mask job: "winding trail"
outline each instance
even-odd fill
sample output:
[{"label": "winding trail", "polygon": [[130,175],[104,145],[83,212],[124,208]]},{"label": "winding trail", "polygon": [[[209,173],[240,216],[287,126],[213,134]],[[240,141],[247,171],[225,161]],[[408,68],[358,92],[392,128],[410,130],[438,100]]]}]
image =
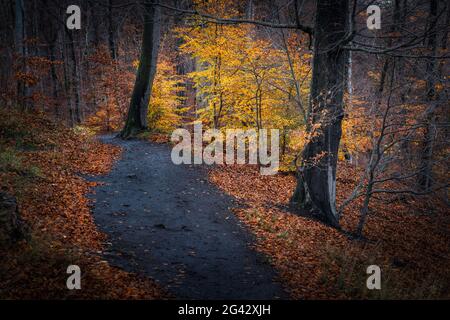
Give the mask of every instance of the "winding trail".
[{"label": "winding trail", "polygon": [[93,210],[96,223],[109,237],[109,244],[104,258],[111,263],[126,270],[149,276],[159,283],[178,299],[267,299],[288,298],[280,284],[274,281],[275,273],[262,256],[250,248],[252,237],[228,208],[236,206],[232,199],[207,181],[206,169],[202,166],[174,165],[170,158],[170,147],[137,140],[125,141],[109,136],[100,136],[102,142],[123,146],[124,150],[122,157],[107,176],[89,178],[104,183],[95,188],[95,194],[90,195],[96,203]]}]

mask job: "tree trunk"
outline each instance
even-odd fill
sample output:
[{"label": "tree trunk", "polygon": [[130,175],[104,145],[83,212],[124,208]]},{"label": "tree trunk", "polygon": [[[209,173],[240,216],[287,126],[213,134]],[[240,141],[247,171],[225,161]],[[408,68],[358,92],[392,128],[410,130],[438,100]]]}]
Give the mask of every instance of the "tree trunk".
[{"label": "tree trunk", "polygon": [[[22,72],[22,73],[26,72],[26,46],[24,41],[25,39],[25,8],[23,0],[16,0],[15,3],[15,27],[14,25],[15,46],[17,58],[20,61],[18,67],[18,71]],[[17,101],[22,110],[26,108],[25,99],[27,95],[25,83],[20,79],[18,79],[17,84]]]},{"label": "tree trunk", "polygon": [[144,4],[145,9],[144,16],[144,27],[140,60],[127,118],[125,125],[120,135],[123,139],[132,137],[148,128],[147,121],[147,113],[152,90],[153,81],[156,73],[157,61],[157,57],[159,49],[160,35],[160,8],[151,4],[148,0]]},{"label": "tree trunk", "polygon": [[[426,73],[426,99],[429,105],[425,120],[426,122],[425,132],[422,144],[421,161],[421,171],[419,175],[419,186],[424,191],[429,191],[432,184],[432,174],[433,168],[432,164],[433,160],[433,146],[436,134],[435,114],[436,104],[436,95],[435,84],[438,77],[438,64],[436,58],[431,57],[427,60]],[[438,0],[431,0],[429,18],[430,27],[428,39],[428,46],[431,51],[431,55],[435,56],[437,52],[437,30],[436,30],[438,6]]]},{"label": "tree trunk", "polygon": [[54,101],[54,108],[55,116],[60,119],[60,111],[58,103],[58,80],[55,63],[56,59],[56,38],[55,41],[50,42],[49,44],[50,60],[51,62],[50,71],[52,82],[52,94]]},{"label": "tree trunk", "polygon": [[310,101],[311,114],[309,121],[311,122],[310,137],[302,153],[303,161],[303,167],[298,177],[298,184],[306,184],[298,187],[292,201],[299,203],[300,207],[305,207],[305,201],[311,200],[312,209],[317,211],[324,219],[328,223],[335,227],[339,227],[339,219],[335,206],[336,172],[338,150],[341,136],[341,124],[343,116],[343,98],[346,85],[346,64],[348,60],[348,53],[342,49],[342,42],[347,35],[348,27],[348,0],[337,1],[333,0],[318,0],[314,33],[314,49],[313,70]]},{"label": "tree trunk", "polygon": [[82,122],[81,99],[80,88],[80,84],[78,70],[78,64],[76,55],[75,48],[74,38],[70,31],[67,30],[67,34],[69,38],[69,45],[71,64],[71,87],[73,96],[74,108],[74,121],[77,125]]},{"label": "tree trunk", "polygon": [[[53,101],[52,106],[55,117],[59,119],[61,115],[60,105],[58,100],[59,98],[59,83],[58,79],[56,63],[57,59],[57,54],[58,38],[59,34],[57,22],[55,22],[51,15],[48,11],[43,11],[40,16],[42,20],[47,22],[48,29],[42,35],[48,48],[48,56],[51,62],[50,66],[50,70],[51,88],[50,88]],[[45,6],[49,5],[48,1],[44,1],[41,3]]]},{"label": "tree trunk", "polygon": [[73,98],[70,91],[71,87],[69,79],[69,75],[68,68],[69,60],[66,55],[67,49],[66,40],[67,33],[65,29],[61,31],[60,42],[60,55],[63,62],[63,78],[64,82],[63,86],[64,92],[64,96],[67,101],[68,111],[68,122],[71,127],[75,125],[74,113],[73,108]]},{"label": "tree trunk", "polygon": [[117,52],[115,40],[115,35],[113,15],[113,0],[109,0],[108,5],[108,17],[109,21],[108,30],[108,41],[110,52],[111,57],[114,61],[117,57]]}]

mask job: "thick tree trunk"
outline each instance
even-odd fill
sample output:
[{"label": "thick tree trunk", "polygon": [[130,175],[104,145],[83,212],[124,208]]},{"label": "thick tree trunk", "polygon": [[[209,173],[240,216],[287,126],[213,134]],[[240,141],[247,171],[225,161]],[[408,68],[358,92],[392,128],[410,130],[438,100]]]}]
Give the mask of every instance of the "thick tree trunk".
[{"label": "thick tree trunk", "polygon": [[337,155],[341,136],[341,124],[343,116],[343,98],[346,85],[346,64],[348,60],[348,53],[341,48],[348,31],[348,0],[318,0],[317,5],[314,33],[314,49],[313,70],[310,103],[311,112],[310,119],[310,138],[303,151],[303,165],[298,176],[298,187],[292,201],[299,203],[302,208],[306,206],[309,199],[313,210],[317,210],[323,217],[325,221],[335,227],[339,227],[339,218],[336,211],[335,200]]},{"label": "thick tree trunk", "polygon": [[157,57],[159,49],[160,35],[160,26],[161,22],[160,13],[160,8],[151,4],[148,0],[144,5],[145,10],[144,15],[144,27],[141,54],[135,85],[133,91],[127,118],[125,125],[120,135],[123,139],[132,137],[148,128],[147,123],[147,117],[148,107],[151,95],[153,82],[156,73]]}]

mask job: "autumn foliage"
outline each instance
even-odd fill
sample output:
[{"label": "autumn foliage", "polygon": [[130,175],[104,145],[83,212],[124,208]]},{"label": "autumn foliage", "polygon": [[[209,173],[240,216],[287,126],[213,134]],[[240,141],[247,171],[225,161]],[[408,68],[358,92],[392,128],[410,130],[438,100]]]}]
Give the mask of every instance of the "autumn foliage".
[{"label": "autumn foliage", "polygon": [[[19,243],[10,248],[1,250],[0,295],[1,299],[25,298],[29,299],[46,298],[63,298],[80,299],[93,298],[116,299],[159,298],[163,297],[162,291],[149,280],[136,277],[110,265],[100,256],[107,242],[105,235],[98,231],[93,219],[90,209],[91,204],[87,197],[95,183],[86,181],[81,175],[94,175],[106,173],[122,152],[116,147],[103,145],[93,139],[81,128],[70,129],[48,120],[45,116],[33,113],[20,113],[10,110],[0,109],[0,181],[1,189],[17,197],[22,217],[31,228],[31,240]],[[69,264],[77,264],[84,270],[83,277],[84,289],[77,292],[66,290],[66,270]]]},{"label": "autumn foliage", "polygon": [[[365,29],[367,1],[346,1],[348,9],[332,1],[253,1],[211,0],[174,1],[179,8],[161,5],[162,19],[150,19],[162,36],[142,38],[144,24],[142,3],[133,0],[124,5],[86,1],[86,28],[71,32],[57,19],[67,2],[57,4],[39,0],[25,2],[22,12],[12,5],[2,14],[0,96],[0,190],[17,198],[21,215],[32,231],[30,239],[0,251],[0,298],[148,299],[167,298],[167,294],[152,281],[109,265],[102,256],[109,239],[95,226],[89,195],[96,184],[85,177],[106,174],[121,157],[121,149],[98,142],[94,136],[103,133],[115,134],[124,128],[138,69],[152,59],[138,58],[141,47],[159,51],[151,87],[145,80],[134,104],[142,124],[133,136],[157,143],[169,143],[171,133],[178,128],[190,128],[199,120],[205,129],[279,129],[281,170],[275,176],[261,176],[255,166],[215,166],[209,173],[209,180],[241,203],[233,212],[257,238],[255,246],[276,269],[285,287],[294,299],[450,298],[450,230],[448,190],[450,180],[448,90],[449,79],[448,28],[450,5],[447,1],[383,1],[383,29]],[[70,293],[65,287],[67,265],[76,263],[83,269],[84,290]],[[366,267],[376,263],[383,271],[383,291],[368,291],[365,285]],[[318,4],[328,4],[328,15],[350,23],[335,32],[316,32],[337,23],[320,24]],[[327,195],[327,207],[336,220],[333,229],[317,216],[324,202],[313,195]],[[304,187],[302,200],[293,198],[296,185]],[[328,176],[303,176],[312,169]],[[153,1],[145,1],[147,8],[155,9]],[[338,74],[337,85],[329,86]]]},{"label": "autumn foliage", "polygon": [[[237,215],[257,237],[256,249],[266,254],[270,262],[278,271],[282,281],[295,299],[426,299],[450,297],[448,258],[450,245],[448,213],[444,204],[438,204],[430,197],[418,198],[406,196],[392,196],[374,199],[370,216],[365,229],[366,238],[362,240],[353,239],[352,233],[358,222],[360,200],[353,203],[346,211],[342,219],[342,232],[327,226],[306,212],[294,212],[289,204],[289,199],[295,186],[295,177],[291,175],[263,176],[259,175],[258,168],[247,166],[220,166],[210,172],[210,179],[223,190],[237,199],[241,206],[233,210]],[[342,162],[338,176],[338,205],[348,196],[357,182],[359,173],[355,168]],[[371,264],[379,265],[383,271],[383,291],[369,291],[365,285],[367,277],[366,268]]]}]

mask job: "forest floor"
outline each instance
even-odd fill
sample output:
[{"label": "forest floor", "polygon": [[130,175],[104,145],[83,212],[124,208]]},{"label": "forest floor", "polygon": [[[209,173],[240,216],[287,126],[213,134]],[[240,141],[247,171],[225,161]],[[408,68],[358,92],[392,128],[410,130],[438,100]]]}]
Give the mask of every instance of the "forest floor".
[{"label": "forest floor", "polygon": [[[370,215],[364,231],[364,239],[355,239],[350,235],[356,226],[361,199],[354,202],[345,211],[341,222],[344,231],[339,231],[290,206],[289,199],[295,186],[295,176],[288,174],[261,176],[256,166],[175,166],[170,159],[170,146],[138,140],[126,141],[104,137],[102,141],[120,146],[124,151],[122,158],[96,189],[94,216],[101,229],[110,236],[112,245],[107,254],[110,262],[131,271],[147,275],[156,280],[178,298],[247,298],[342,299],[358,298],[413,299],[446,298],[450,297],[450,241],[448,207],[432,199],[398,195],[372,199]],[[338,177],[338,203],[342,202],[359,180],[360,169],[341,162]],[[382,290],[368,290],[366,286],[367,275],[366,268],[373,264],[380,266],[382,273]],[[288,294],[282,291],[281,287],[274,279],[281,282]]]},{"label": "forest floor", "polygon": [[[95,140],[79,128],[74,130],[54,123],[42,115],[34,113],[24,113],[0,108],[0,190],[16,197],[21,217],[31,229],[28,241],[21,241],[11,246],[0,248],[0,299],[160,299],[170,297],[162,288],[148,278],[129,273],[110,265],[101,255],[105,245],[106,235],[100,232],[94,222],[87,195],[96,184],[83,179],[80,175],[99,175],[107,173],[113,164],[120,156],[120,148],[102,144]],[[78,265],[81,270],[81,290],[68,290],[66,286],[68,265]]]},{"label": "forest floor", "polygon": [[[239,298],[348,299],[353,298],[450,298],[450,219],[447,206],[432,198],[401,195],[385,195],[372,199],[363,241],[348,236],[357,224],[361,199],[352,203],[344,213],[341,222],[344,232],[329,227],[289,206],[289,198],[295,186],[295,176],[288,174],[261,176],[256,166],[175,166],[170,159],[170,146],[138,140],[126,141],[104,137],[99,141],[92,138],[84,127],[70,129],[55,123],[38,114],[19,113],[0,108],[0,190],[16,197],[22,217],[32,230],[30,239],[0,250],[0,299],[92,299]],[[360,175],[360,169],[341,162],[338,169],[337,190],[338,205],[350,194]],[[82,290],[69,291],[66,286],[67,267],[72,264],[80,265],[82,273]],[[366,290],[367,267],[373,264],[380,266],[382,271],[382,290]]]},{"label": "forest floor", "polygon": [[[450,299],[450,218],[447,204],[430,197],[415,197],[403,194],[385,195],[373,198],[370,203],[371,210],[364,231],[364,239],[357,239],[351,236],[357,225],[363,198],[356,200],[344,211],[341,220],[342,231],[329,227],[308,214],[291,207],[289,201],[296,184],[295,175],[283,174],[271,176],[260,176],[258,167],[241,165],[228,166],[222,165],[213,168],[209,174],[209,179],[242,205],[233,209],[236,216],[257,236],[256,249],[266,255],[280,275],[293,299]],[[362,170],[341,161],[338,166],[337,183],[337,199],[338,205],[348,197],[358,182]],[[367,268],[370,264],[381,267],[381,290],[368,290],[366,286]]]},{"label": "forest floor", "polygon": [[240,222],[229,209],[236,206],[233,199],[208,181],[207,172],[203,166],[176,166],[170,159],[171,148],[166,144],[156,144],[141,140],[124,141],[110,136],[102,136],[100,141],[122,147],[122,157],[106,176],[92,178],[100,183],[94,190],[95,206],[93,210],[95,221],[103,232],[109,236],[110,245],[104,253],[106,259],[112,264],[127,270],[148,276],[156,281],[177,298],[194,299],[274,299],[287,297],[280,284],[275,282],[276,274],[263,255],[256,252],[251,248],[254,241],[247,229],[241,226]]}]

